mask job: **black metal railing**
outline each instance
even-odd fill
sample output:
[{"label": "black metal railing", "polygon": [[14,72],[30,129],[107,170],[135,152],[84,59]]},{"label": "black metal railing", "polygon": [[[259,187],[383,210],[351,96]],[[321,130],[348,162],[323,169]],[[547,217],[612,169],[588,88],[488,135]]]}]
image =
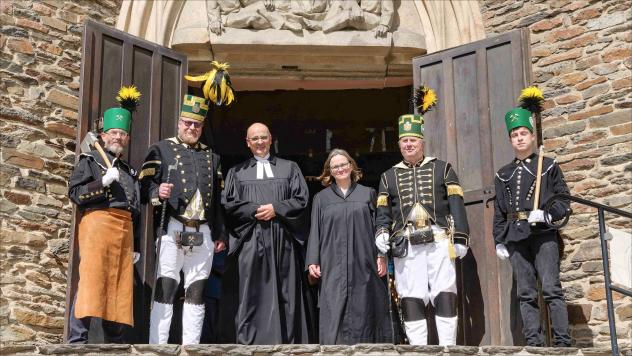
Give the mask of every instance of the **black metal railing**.
[{"label": "black metal railing", "polygon": [[556,194],[547,201],[544,208],[545,214],[544,214],[547,225],[557,228],[560,228],[567,224],[570,216],[568,213],[565,218],[560,221],[553,223],[548,219],[548,211],[557,200],[570,201],[592,207],[597,209],[599,224],[599,232],[601,247],[604,278],[608,317],[612,350],[614,355],[619,355],[613,303],[612,290],[627,296],[632,297],[632,291],[612,284],[610,275],[609,254],[607,243],[612,237],[606,232],[604,212],[612,213],[632,220],[632,213],[628,212],[584,199],[565,194]]}]

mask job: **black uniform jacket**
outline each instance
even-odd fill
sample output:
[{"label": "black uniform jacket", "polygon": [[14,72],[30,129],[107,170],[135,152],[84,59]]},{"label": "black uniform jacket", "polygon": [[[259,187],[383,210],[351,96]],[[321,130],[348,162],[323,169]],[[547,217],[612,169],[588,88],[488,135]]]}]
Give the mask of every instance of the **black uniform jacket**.
[{"label": "black uniform jacket", "polygon": [[[515,159],[510,163],[500,169],[495,176],[495,191],[496,195],[495,204],[493,236],[496,243],[516,242],[527,238],[532,234],[544,233],[554,231],[543,223],[538,223],[532,227],[525,219],[533,209],[538,157],[535,153],[523,160]],[[540,199],[538,209],[542,209],[550,197],[555,194],[562,193],[569,194],[569,190],[564,179],[562,171],[554,159],[543,157]],[[549,211],[553,221],[563,218],[565,214],[570,213],[570,203],[558,200]],[[522,214],[517,218],[515,214]]]},{"label": "black uniform jacket", "polygon": [[463,197],[463,191],[459,183],[457,175],[449,163],[430,157],[426,157],[414,166],[403,161],[384,172],[381,176],[377,204],[376,235],[386,231],[392,236],[405,226],[405,221],[416,201],[421,203],[429,215],[432,223],[443,229],[448,229],[447,215],[452,215],[454,222],[454,242],[467,245],[469,241],[469,230]]},{"label": "black uniform jacket", "polygon": [[[106,174],[107,166],[98,151],[91,151],[80,155],[78,163],[72,173],[69,184],[69,197],[78,207],[82,213],[86,211],[111,208],[126,210],[131,212],[135,239],[138,238],[137,230],[140,214],[140,190],[136,171],[127,163],[106,151],[107,156],[113,167],[117,168],[119,172],[119,180],[113,182],[105,188],[102,184],[102,177]],[[135,249],[138,253],[139,244],[134,242]]]},{"label": "black uniform jacket", "polygon": [[[219,240],[226,241],[224,222],[224,217],[220,203],[223,181],[220,164],[220,157],[207,146],[199,142],[191,147],[175,136],[158,142],[151,146],[143,164],[140,176],[142,198],[144,203],[148,202],[157,207],[163,203],[158,196],[158,189],[161,183],[166,183],[169,166],[174,165],[177,158],[177,167],[170,172],[169,180],[174,186],[168,201],[166,219],[182,215],[198,188],[205,208],[205,217],[211,229],[213,240]],[[161,208],[155,208],[154,213],[154,222],[158,228],[160,221]],[[168,225],[165,221],[164,228]],[[167,233],[164,230],[161,234]]]}]

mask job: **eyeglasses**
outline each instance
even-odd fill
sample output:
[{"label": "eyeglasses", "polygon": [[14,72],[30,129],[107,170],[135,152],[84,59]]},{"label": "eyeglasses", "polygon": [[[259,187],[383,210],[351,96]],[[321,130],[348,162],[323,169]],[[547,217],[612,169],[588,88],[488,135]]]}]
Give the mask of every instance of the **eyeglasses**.
[{"label": "eyeglasses", "polygon": [[187,127],[192,127],[195,129],[201,128],[203,125],[203,123],[202,122],[192,121],[186,121],[181,119],[180,121]]},{"label": "eyeglasses", "polygon": [[341,169],[345,169],[350,166],[350,162],[345,162],[347,163],[337,165],[335,166],[330,166],[330,170],[332,171]]},{"label": "eyeglasses", "polygon": [[269,138],[269,136],[265,135],[261,136],[257,136],[249,138],[246,139],[251,142],[263,141],[267,141]]},{"label": "eyeglasses", "polygon": [[114,137],[118,136],[122,138],[124,138],[128,136],[128,133],[124,131],[115,131],[111,129],[106,132],[107,135]]}]

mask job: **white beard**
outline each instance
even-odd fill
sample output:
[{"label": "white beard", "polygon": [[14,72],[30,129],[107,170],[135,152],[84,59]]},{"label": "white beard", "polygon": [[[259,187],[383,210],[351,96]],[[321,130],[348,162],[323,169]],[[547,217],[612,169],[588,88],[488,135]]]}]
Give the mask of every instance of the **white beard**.
[{"label": "white beard", "polygon": [[112,145],[106,144],[105,148],[115,155],[117,156],[121,154],[125,148],[120,145]]}]

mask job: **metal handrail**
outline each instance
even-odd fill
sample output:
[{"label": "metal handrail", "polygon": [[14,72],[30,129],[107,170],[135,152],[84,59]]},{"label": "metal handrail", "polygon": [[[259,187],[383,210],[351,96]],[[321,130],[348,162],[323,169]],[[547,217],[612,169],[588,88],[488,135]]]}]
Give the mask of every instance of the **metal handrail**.
[{"label": "metal handrail", "polygon": [[612,290],[627,296],[632,297],[632,290],[627,289],[612,285],[610,276],[609,263],[609,255],[607,247],[607,241],[612,237],[607,237],[606,233],[604,213],[606,211],[632,220],[632,213],[581,198],[576,197],[566,194],[556,194],[548,199],[543,209],[546,213],[544,215],[546,224],[553,228],[559,229],[567,224],[571,214],[566,214],[565,218],[559,222],[555,222],[550,221],[548,211],[557,200],[561,200],[570,201],[596,208],[599,220],[599,232],[601,245],[603,269],[606,293],[607,307],[609,325],[612,351],[614,355],[618,355],[619,353],[616,331]]}]

